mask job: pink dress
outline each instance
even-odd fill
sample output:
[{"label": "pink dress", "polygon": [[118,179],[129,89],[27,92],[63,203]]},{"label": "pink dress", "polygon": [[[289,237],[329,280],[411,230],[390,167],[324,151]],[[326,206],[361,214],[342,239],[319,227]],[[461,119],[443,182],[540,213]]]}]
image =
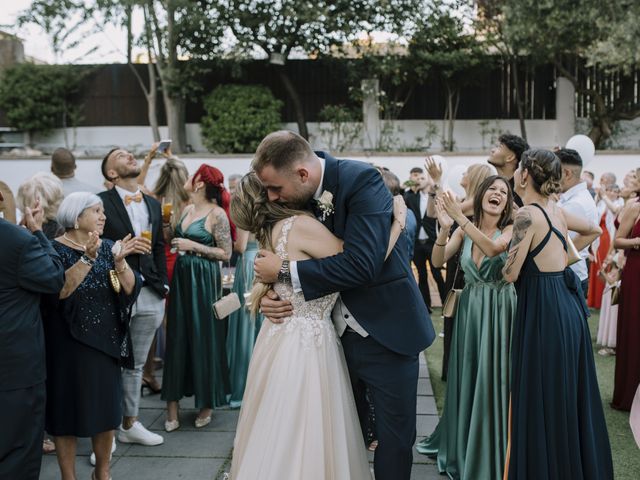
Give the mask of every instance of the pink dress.
[{"label": "pink dress", "polygon": [[[611,300],[613,285],[607,284],[602,295],[601,307],[597,335],[597,344],[598,344],[604,347],[615,348],[616,346],[617,325],[618,315],[618,305],[612,305]],[[615,283],[619,286],[620,282]]]}]

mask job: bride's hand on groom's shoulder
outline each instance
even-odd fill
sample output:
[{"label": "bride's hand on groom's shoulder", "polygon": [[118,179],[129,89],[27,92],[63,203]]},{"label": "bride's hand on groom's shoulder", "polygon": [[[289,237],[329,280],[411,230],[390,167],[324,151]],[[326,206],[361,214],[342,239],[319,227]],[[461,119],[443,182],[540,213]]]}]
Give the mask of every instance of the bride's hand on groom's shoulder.
[{"label": "bride's hand on groom's shoulder", "polygon": [[269,290],[260,302],[260,312],[270,321],[276,324],[283,323],[285,318],[290,317],[292,314],[293,308],[290,302],[281,300],[280,299],[274,290]]}]

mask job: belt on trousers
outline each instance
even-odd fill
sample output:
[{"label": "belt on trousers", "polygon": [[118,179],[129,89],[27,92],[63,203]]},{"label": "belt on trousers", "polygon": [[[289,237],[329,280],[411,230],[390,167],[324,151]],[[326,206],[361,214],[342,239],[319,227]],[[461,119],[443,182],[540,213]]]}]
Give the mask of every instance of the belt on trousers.
[{"label": "belt on trousers", "polygon": [[415,241],[419,244],[423,245],[429,243],[430,239],[418,239]]}]

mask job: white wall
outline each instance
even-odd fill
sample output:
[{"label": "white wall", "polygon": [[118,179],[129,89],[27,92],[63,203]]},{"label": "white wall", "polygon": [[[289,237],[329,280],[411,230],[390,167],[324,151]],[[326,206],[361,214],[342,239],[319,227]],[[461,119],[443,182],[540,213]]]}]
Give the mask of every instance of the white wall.
[{"label": "white wall", "polygon": [[[0,180],[5,181],[15,193],[21,183],[38,171],[50,171],[50,158],[31,159],[27,158],[16,159],[0,158]],[[640,154],[627,154],[597,153],[595,159],[585,168],[594,172],[596,176],[596,184],[600,175],[606,171],[614,172],[621,184],[623,177],[629,170],[640,167]],[[182,158],[191,174],[203,163],[214,165],[223,172],[226,178],[235,173],[244,173],[248,171],[251,159],[250,155],[228,156],[202,156],[190,155]],[[392,171],[403,181],[407,179],[409,170],[413,167],[423,165],[424,157],[419,155],[402,155],[396,154],[366,156],[362,155],[348,157],[358,160],[371,162],[388,168]],[[101,159],[97,158],[78,159],[77,178],[97,186],[101,186],[103,181],[100,171],[100,165]],[[445,161],[445,168],[453,172],[453,176],[458,177],[463,166],[486,161],[488,155],[449,155],[444,157]],[[152,187],[156,181],[162,161],[153,161],[148,178],[147,185]]]}]

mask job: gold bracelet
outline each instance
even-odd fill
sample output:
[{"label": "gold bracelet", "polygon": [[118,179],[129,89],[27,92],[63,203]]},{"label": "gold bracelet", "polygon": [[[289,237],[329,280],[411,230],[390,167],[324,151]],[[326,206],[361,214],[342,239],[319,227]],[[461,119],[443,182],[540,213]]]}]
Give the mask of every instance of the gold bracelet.
[{"label": "gold bracelet", "polygon": [[120,270],[115,269],[115,272],[118,274],[124,273],[125,271],[129,269],[128,263],[125,260],[124,265],[124,267]]},{"label": "gold bracelet", "polygon": [[435,242],[435,245],[441,247],[446,247],[446,243],[442,244],[438,244],[440,243]]}]

